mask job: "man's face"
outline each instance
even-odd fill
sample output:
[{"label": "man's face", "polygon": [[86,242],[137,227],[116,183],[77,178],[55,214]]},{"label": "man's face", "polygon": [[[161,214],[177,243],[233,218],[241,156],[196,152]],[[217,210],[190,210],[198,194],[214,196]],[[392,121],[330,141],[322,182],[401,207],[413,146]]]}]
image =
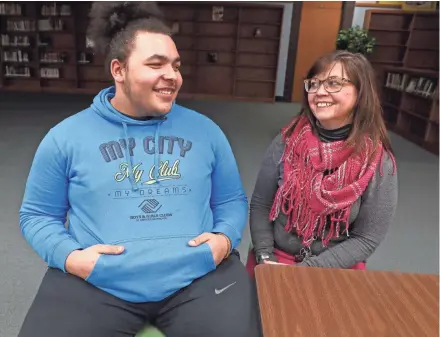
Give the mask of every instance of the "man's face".
[{"label": "man's face", "polygon": [[129,104],[130,104],[137,115],[161,115],[169,112],[183,82],[181,74],[179,70],[180,66],[180,58],[174,42],[171,37],[163,34],[144,32],[140,32],[135,36],[134,47],[127,61],[127,66],[121,83]]}]

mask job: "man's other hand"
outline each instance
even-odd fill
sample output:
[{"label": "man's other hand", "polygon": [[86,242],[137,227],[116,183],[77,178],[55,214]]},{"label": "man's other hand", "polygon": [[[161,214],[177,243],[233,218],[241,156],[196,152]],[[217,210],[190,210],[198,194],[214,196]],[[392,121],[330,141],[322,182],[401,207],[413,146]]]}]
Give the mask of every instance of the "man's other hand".
[{"label": "man's other hand", "polygon": [[195,247],[200,245],[206,243],[210,246],[214,259],[216,265],[219,265],[225,258],[229,253],[228,249],[229,245],[227,237],[223,235],[205,232],[190,241],[189,240],[189,245]]}]

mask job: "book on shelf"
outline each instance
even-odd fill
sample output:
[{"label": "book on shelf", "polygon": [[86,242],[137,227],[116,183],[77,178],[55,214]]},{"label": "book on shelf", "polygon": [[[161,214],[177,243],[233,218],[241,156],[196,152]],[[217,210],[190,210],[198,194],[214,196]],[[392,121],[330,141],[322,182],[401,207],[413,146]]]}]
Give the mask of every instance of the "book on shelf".
[{"label": "book on shelf", "polygon": [[11,36],[3,34],[1,36],[1,41],[0,39],[1,46],[10,47],[30,47],[30,41],[29,36]]},{"label": "book on shelf", "polygon": [[21,51],[23,50],[15,50],[11,51],[4,51],[3,54],[3,61],[6,62],[30,62],[29,54],[26,52]]},{"label": "book on shelf", "polygon": [[44,19],[38,20],[38,27],[39,31],[60,31],[64,30],[64,21],[60,19],[55,19],[49,18],[51,19]]},{"label": "book on shelf", "polygon": [[7,31],[15,32],[26,32],[35,31],[36,29],[36,25],[34,20],[31,20],[28,19],[24,20],[7,20],[6,23],[6,27]]},{"label": "book on shelf", "polygon": [[0,3],[0,15],[20,16],[21,14],[22,16],[22,8],[21,4],[7,3]]},{"label": "book on shelf", "polygon": [[71,10],[70,5],[62,4],[64,5],[59,5],[58,6],[56,2],[50,5],[43,5],[41,8],[41,15],[44,16],[70,16],[71,14]]},{"label": "book on shelf", "polygon": [[60,78],[60,70],[57,68],[41,68],[40,70],[40,74],[41,78]]},{"label": "book on shelf", "polygon": [[30,69],[29,67],[17,66],[11,66],[7,65],[6,67],[5,65],[5,71],[4,75],[7,77],[31,77]]},{"label": "book on shelf", "polygon": [[392,88],[398,90],[404,90],[406,84],[408,80],[408,76],[407,74],[395,73],[387,73],[386,87]]},{"label": "book on shelf", "polygon": [[43,63],[64,63],[66,58],[66,56],[64,53],[54,52],[45,52],[40,55],[40,62]]},{"label": "book on shelf", "polygon": [[407,74],[397,73],[388,72],[386,78],[386,82],[385,86],[393,89],[403,91],[425,97],[433,97],[437,87],[437,83],[433,79],[420,76],[411,76]]}]

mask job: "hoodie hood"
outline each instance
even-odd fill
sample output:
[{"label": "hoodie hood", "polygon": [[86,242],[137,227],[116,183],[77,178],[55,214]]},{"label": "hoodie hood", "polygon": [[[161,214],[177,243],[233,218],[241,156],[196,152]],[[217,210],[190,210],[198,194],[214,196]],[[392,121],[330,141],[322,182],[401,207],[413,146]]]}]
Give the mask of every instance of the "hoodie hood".
[{"label": "hoodie hood", "polygon": [[[130,172],[133,172],[133,159],[130,155],[129,146],[129,126],[137,126],[154,127],[155,129],[154,136],[155,134],[155,144],[159,144],[160,128],[161,124],[166,121],[171,113],[171,111],[165,115],[154,117],[148,120],[138,120],[125,115],[114,108],[110,101],[115,95],[115,87],[111,86],[100,91],[95,97],[91,105],[91,109],[103,118],[113,123],[120,125],[122,130],[126,146],[124,145],[125,157],[130,169]],[[154,174],[154,178],[156,178],[156,183],[160,184],[158,177],[159,177],[160,159],[159,151],[155,151],[154,160],[155,165]],[[129,178],[133,191],[140,189],[131,173]],[[173,108],[175,103],[173,102]]]},{"label": "hoodie hood", "polygon": [[[93,100],[91,107],[97,114],[111,122],[120,124],[124,123],[129,126],[134,125],[140,126],[144,126],[156,124],[160,123],[168,118],[171,113],[171,111],[165,115],[154,117],[148,120],[138,120],[130,117],[123,114],[113,107],[110,101],[115,95],[115,87],[111,85],[111,87],[103,89],[97,94]],[[174,107],[175,102],[173,102]]]}]

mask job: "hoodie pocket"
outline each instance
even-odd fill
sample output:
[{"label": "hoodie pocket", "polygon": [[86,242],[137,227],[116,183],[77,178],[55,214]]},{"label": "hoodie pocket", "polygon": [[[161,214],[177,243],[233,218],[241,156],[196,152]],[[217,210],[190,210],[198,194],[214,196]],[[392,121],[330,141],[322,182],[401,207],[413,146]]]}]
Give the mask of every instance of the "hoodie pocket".
[{"label": "hoodie pocket", "polygon": [[119,255],[101,255],[91,273],[86,280],[97,287],[127,301],[138,302],[160,301],[192,283],[196,279],[202,277],[211,271],[217,269],[210,246],[206,243],[196,247],[189,246],[188,241],[195,236],[188,237],[152,239],[142,239],[125,242],[115,242],[110,244],[124,245],[125,251]]},{"label": "hoodie pocket", "polygon": [[100,269],[102,264],[100,263],[102,259],[103,255],[102,253],[98,258],[93,268],[90,273],[86,278],[85,280],[88,281],[95,276],[94,275],[94,274],[99,273],[99,269]]}]

